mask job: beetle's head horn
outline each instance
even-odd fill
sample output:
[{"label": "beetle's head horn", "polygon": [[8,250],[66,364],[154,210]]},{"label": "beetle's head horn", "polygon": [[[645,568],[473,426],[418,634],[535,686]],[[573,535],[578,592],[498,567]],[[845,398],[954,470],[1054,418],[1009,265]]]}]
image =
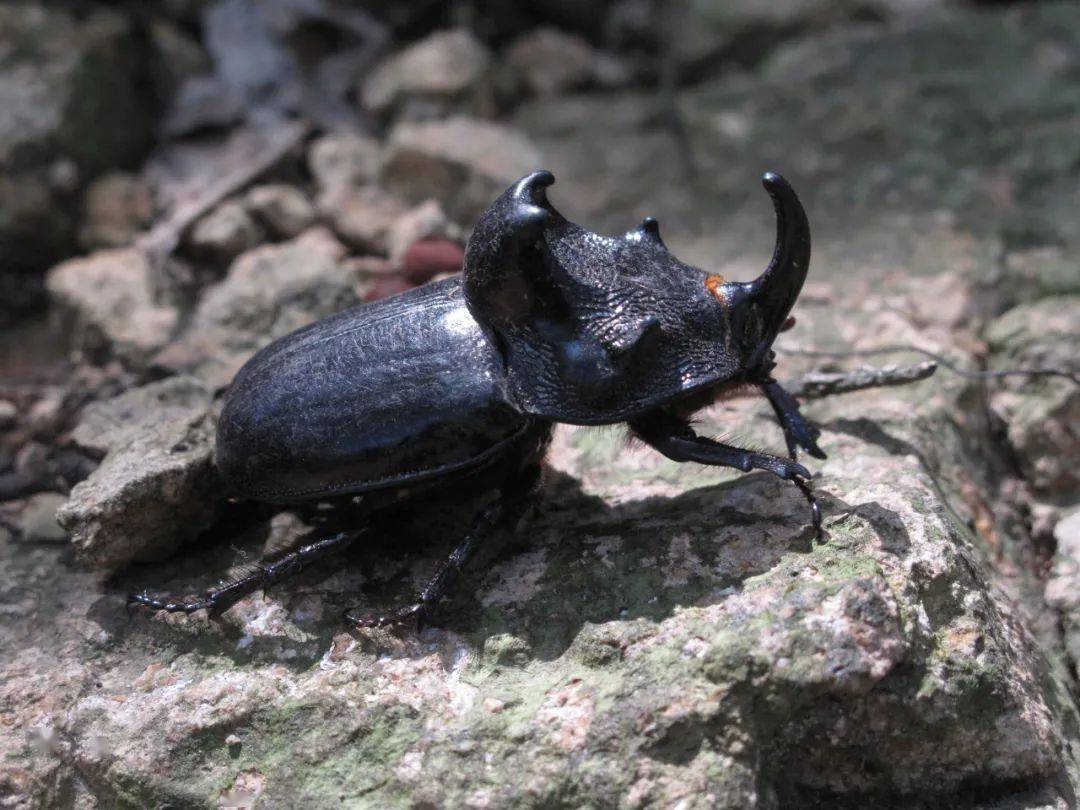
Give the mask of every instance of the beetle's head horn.
[{"label": "beetle's head horn", "polygon": [[534,306],[536,276],[542,271],[542,260],[534,252],[535,245],[542,239],[544,228],[555,218],[561,218],[547,200],[545,189],[555,181],[550,171],[540,170],[527,175],[506,190],[480,217],[466,248],[465,267],[465,289],[470,306],[479,312],[485,321],[495,326],[526,317]]},{"label": "beetle's head horn", "polygon": [[746,368],[754,368],[759,365],[771,347],[778,333],[783,329],[807,276],[811,248],[809,226],[804,209],[790,184],[779,174],[767,171],[762,178],[762,183],[773,200],[777,224],[777,236],[773,256],[765,271],[754,282],[726,284],[724,292],[734,309],[741,309],[740,315],[748,321],[745,333],[753,338],[744,347]]}]

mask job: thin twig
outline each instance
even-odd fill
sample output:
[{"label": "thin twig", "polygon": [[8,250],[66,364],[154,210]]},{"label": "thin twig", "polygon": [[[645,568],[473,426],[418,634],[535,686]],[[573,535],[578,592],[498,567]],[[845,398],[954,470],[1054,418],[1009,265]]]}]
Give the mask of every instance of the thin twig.
[{"label": "thin twig", "polygon": [[1049,376],[1060,376],[1080,385],[1080,375],[1064,369],[1049,367],[1015,368],[996,370],[971,370],[962,368],[948,358],[936,353],[909,344],[897,344],[866,349],[835,351],[797,349],[782,349],[778,350],[789,354],[809,357],[834,358],[869,356],[907,352],[917,353],[928,357],[943,367],[960,376],[973,379],[988,379],[1018,376],[1028,377]]},{"label": "thin twig", "polygon": [[834,372],[814,371],[785,384],[785,388],[793,395],[805,399],[812,399],[873,388],[903,385],[925,379],[933,375],[937,369],[937,363],[929,360],[915,365],[891,365],[880,367],[864,367],[848,372]]},{"label": "thin twig", "polygon": [[178,245],[189,227],[226,198],[244,189],[273,167],[287,154],[301,143],[309,128],[303,122],[289,122],[260,133],[260,148],[251,152],[249,159],[200,190],[192,199],[180,203],[148,232],[139,237],[137,244],[147,255],[154,267],[161,268]]}]

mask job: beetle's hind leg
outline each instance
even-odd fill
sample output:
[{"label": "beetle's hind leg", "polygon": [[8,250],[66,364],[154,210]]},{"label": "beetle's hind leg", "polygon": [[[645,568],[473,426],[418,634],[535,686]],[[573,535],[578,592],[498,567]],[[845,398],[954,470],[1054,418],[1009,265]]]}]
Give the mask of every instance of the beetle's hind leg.
[{"label": "beetle's hind leg", "polygon": [[507,486],[500,488],[498,498],[479,513],[465,538],[440,565],[414,603],[387,614],[374,616],[358,616],[346,612],[345,619],[357,627],[371,628],[403,624],[415,620],[419,631],[424,626],[438,604],[448,593],[459,579],[463,569],[474,556],[485,540],[501,530],[512,528],[522,516],[541,483],[541,467],[537,464],[523,471]]},{"label": "beetle's hind leg", "polygon": [[209,590],[200,598],[188,600],[154,597],[147,591],[130,595],[127,602],[129,610],[142,605],[156,610],[190,613],[205,609],[215,612],[222,611],[253,591],[266,588],[298,573],[315,561],[347,548],[367,532],[364,528],[356,531],[342,532],[302,546],[272,562],[257,564],[247,573]]}]

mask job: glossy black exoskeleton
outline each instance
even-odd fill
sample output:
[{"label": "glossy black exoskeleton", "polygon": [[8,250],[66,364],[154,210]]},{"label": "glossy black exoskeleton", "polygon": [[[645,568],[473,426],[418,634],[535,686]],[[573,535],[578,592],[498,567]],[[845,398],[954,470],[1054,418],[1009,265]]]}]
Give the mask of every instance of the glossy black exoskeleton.
[{"label": "glossy black exoskeleton", "polygon": [[[636,436],[673,460],[768,471],[797,485],[811,505],[815,533],[820,534],[820,514],[808,484],[810,473],[795,460],[797,446],[822,459],[815,430],[801,418],[795,400],[772,379],[772,343],[785,324],[806,277],[811,252],[806,214],[789,184],[775,173],[762,178],[776,209],[779,236],[771,263],[756,281],[739,284],[677,261],[664,246],[654,219],[618,238],[599,237],[564,219],[545,197],[554,176],[541,170],[516,182],[481,216],[469,241],[462,275],[341,313],[278,340],[261,350],[241,369],[228,392],[217,431],[217,462],[224,480],[242,497],[278,505],[383,490],[416,497],[482,477],[498,492],[477,515],[470,531],[415,603],[382,618],[352,620],[364,626],[426,618],[483,539],[497,529],[514,526],[538,481],[540,465],[555,421],[589,426],[625,422]],[[724,392],[748,384],[762,388],[784,431],[790,459],[748,451],[695,435],[688,418]],[[192,601],[159,599],[144,593],[131,597],[131,602],[173,612],[223,607],[248,592],[280,580],[313,560],[358,541],[365,529],[320,539]]]}]

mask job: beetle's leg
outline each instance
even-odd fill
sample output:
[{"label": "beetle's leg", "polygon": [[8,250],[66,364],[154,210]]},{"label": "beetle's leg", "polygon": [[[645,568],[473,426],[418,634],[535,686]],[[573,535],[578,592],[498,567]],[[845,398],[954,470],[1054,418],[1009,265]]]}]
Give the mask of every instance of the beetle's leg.
[{"label": "beetle's leg", "polygon": [[747,472],[756,469],[767,471],[792,482],[797,486],[811,507],[813,528],[816,539],[821,537],[821,516],[819,506],[809,484],[811,476],[808,470],[797,462],[766,453],[759,453],[720,443],[706,437],[698,436],[684,420],[662,411],[654,411],[630,422],[631,429],[638,437],[667,457],[680,462],[690,461],[710,465],[731,467]]},{"label": "beetle's leg", "polygon": [[793,461],[796,457],[796,447],[802,447],[813,457],[824,459],[826,455],[817,444],[816,440],[820,433],[818,429],[810,425],[801,414],[797,400],[775,380],[768,378],[760,384],[783,430],[790,457]]},{"label": "beetle's leg", "polygon": [[339,533],[303,546],[270,563],[262,563],[246,574],[209,590],[202,598],[190,600],[152,597],[148,591],[128,596],[128,607],[143,606],[165,611],[190,613],[204,609],[215,611],[223,610],[255,590],[267,588],[299,572],[315,561],[348,547],[366,533],[366,529]]},{"label": "beetle's leg", "polygon": [[484,541],[499,529],[512,528],[521,517],[541,481],[541,467],[536,465],[522,472],[512,484],[500,491],[498,498],[478,515],[465,539],[452,551],[420,593],[416,602],[386,615],[365,617],[358,617],[347,612],[345,620],[358,627],[378,627],[403,624],[415,619],[419,630],[459,578],[463,569],[473,557]]}]

